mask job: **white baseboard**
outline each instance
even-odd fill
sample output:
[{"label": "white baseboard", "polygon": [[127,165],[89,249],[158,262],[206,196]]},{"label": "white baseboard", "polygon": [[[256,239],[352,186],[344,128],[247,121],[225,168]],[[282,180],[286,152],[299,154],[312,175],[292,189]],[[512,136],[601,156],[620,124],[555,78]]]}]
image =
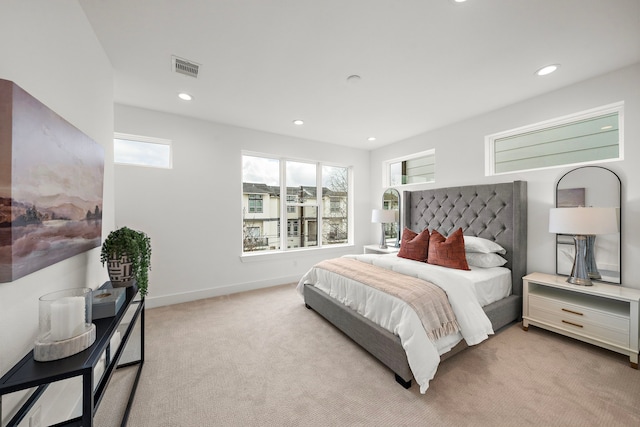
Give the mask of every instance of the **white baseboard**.
[{"label": "white baseboard", "polygon": [[152,308],[176,304],[214,297],[275,286],[290,283],[297,283],[302,275],[298,275],[286,276],[260,281],[251,282],[229,285],[225,286],[194,291],[154,297],[146,297],[145,308]]}]

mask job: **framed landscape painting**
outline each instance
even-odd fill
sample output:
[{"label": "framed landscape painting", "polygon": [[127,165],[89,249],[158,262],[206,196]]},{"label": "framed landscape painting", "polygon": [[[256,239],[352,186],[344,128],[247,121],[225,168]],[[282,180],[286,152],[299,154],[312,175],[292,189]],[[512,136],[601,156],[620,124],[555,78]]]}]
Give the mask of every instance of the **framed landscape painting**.
[{"label": "framed landscape painting", "polygon": [[12,281],[43,268],[101,245],[104,148],[11,81],[0,80],[0,283]]}]

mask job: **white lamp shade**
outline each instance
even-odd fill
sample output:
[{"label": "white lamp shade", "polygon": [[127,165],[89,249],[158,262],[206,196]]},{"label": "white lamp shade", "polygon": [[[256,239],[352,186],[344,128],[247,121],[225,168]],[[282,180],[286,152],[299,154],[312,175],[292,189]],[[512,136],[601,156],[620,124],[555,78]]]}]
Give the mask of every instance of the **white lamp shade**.
[{"label": "white lamp shade", "polygon": [[373,209],[372,212],[371,223],[391,223],[396,222],[395,215],[395,210]]},{"label": "white lamp shade", "polygon": [[585,235],[611,234],[619,232],[617,208],[574,207],[576,208],[554,208],[550,209],[549,220],[549,232],[558,234]]}]

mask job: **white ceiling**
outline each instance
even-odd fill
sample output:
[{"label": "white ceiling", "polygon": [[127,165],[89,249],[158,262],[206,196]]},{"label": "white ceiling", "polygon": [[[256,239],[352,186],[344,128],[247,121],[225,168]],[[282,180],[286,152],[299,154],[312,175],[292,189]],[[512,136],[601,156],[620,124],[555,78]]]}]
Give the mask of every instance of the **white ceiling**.
[{"label": "white ceiling", "polygon": [[[447,0],[79,0],[115,70],[115,102],[264,131],[361,148],[375,148],[529,98],[640,61],[640,0],[470,0],[460,4]],[[202,64],[197,80],[171,71],[171,55]],[[557,72],[542,78],[534,75],[535,70],[550,63],[562,64]],[[194,95],[190,103],[176,97],[181,90]],[[347,77],[354,74],[362,77],[357,84],[347,83]],[[304,119],[304,126],[293,125],[293,119]],[[376,136],[376,142],[366,141],[369,136]]]}]

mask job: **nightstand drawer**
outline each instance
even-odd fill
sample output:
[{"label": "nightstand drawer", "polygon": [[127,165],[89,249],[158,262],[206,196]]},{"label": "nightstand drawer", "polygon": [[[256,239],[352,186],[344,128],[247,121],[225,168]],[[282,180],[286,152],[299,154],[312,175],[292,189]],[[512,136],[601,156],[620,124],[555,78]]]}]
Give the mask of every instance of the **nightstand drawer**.
[{"label": "nightstand drawer", "polygon": [[629,334],[629,317],[622,314],[618,314],[579,304],[574,304],[569,302],[538,295],[529,294],[530,304],[530,308],[536,308],[566,316],[568,320],[572,319],[596,325],[603,325],[609,328],[621,330]]},{"label": "nightstand drawer", "polygon": [[640,346],[640,290],[628,287],[595,282],[590,286],[581,286],[567,283],[567,277],[541,273],[531,273],[523,277],[523,315],[522,326],[525,331],[532,325],[596,345],[628,356],[631,367],[638,369]]},{"label": "nightstand drawer", "polygon": [[629,347],[629,318],[615,314],[599,311],[591,308],[555,300],[531,294],[529,298],[529,318],[547,323],[560,328],[625,347]]}]

